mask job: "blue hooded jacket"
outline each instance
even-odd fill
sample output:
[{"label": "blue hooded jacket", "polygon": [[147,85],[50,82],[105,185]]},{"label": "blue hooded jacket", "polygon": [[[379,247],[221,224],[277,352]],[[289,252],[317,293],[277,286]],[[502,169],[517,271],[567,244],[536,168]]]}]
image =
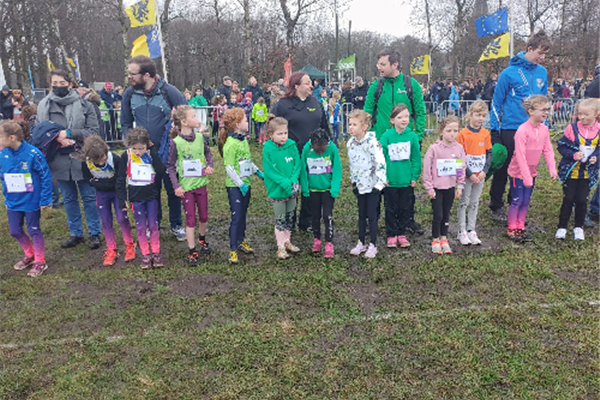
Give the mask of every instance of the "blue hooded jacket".
[{"label": "blue hooded jacket", "polygon": [[[0,181],[2,181],[3,193],[8,210],[29,212],[39,210],[41,206],[49,206],[52,202],[52,191],[53,187],[52,178],[49,167],[44,156],[40,150],[26,142],[24,140],[16,151],[11,148],[5,148],[0,151]],[[5,174],[31,174],[32,191],[28,192],[14,193],[8,193],[5,180]]]},{"label": "blue hooded jacket", "polygon": [[528,116],[525,110],[522,106],[522,100],[527,97],[538,94],[547,95],[548,87],[547,72],[546,68],[540,65],[534,64],[526,60],[524,51],[521,51],[511,59],[508,67],[502,71],[498,79],[493,98],[490,116],[490,124],[491,130],[499,131],[500,129],[518,129],[520,125],[527,121]]},{"label": "blue hooded jacket", "polygon": [[449,99],[450,102],[449,107],[452,111],[453,110],[458,113],[460,104],[460,97],[457,90],[456,91],[456,86],[452,86],[451,91],[451,93]]}]

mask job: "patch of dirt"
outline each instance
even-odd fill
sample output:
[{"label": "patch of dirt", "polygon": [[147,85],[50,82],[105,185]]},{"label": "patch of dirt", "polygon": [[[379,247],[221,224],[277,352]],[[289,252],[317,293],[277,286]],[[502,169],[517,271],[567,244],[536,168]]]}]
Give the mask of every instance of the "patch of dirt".
[{"label": "patch of dirt", "polygon": [[386,296],[382,293],[377,285],[373,283],[357,283],[348,285],[346,288],[351,297],[362,306],[364,312],[368,314],[372,312],[377,307],[382,304]]},{"label": "patch of dirt", "polygon": [[173,295],[187,298],[202,297],[223,293],[229,293],[237,286],[235,283],[228,281],[221,276],[210,274],[189,274],[171,280],[167,284],[171,289]]},{"label": "patch of dirt", "polygon": [[591,285],[595,287],[600,287],[600,281],[599,276],[597,272],[587,271],[569,271],[565,270],[553,269],[554,274],[561,279],[568,280],[572,281],[578,284],[587,284]]},{"label": "patch of dirt", "polygon": [[348,269],[348,275],[354,278],[367,279],[371,277],[372,275],[370,271],[360,268],[358,265],[354,264]]}]

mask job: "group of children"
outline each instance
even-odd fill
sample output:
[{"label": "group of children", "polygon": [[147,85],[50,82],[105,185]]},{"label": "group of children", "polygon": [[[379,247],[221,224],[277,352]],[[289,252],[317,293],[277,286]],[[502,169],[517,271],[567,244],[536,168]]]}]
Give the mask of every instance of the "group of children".
[{"label": "group of children", "polygon": [[[268,116],[268,109],[265,100],[262,96],[258,98],[254,105],[252,101],[252,92],[247,92],[241,102],[237,103],[237,95],[233,92],[229,100],[223,95],[216,96],[212,99],[211,103],[213,107],[212,116],[212,130],[213,138],[219,137],[219,131],[225,127],[223,116],[228,109],[239,107],[244,111],[248,122],[252,122],[254,126],[255,138],[260,143],[266,143],[267,139],[264,129]],[[250,134],[251,129],[250,125],[247,134]]]},{"label": "group of children", "polygon": [[[460,130],[459,120],[453,116],[443,119],[439,129],[440,138],[429,147],[422,161],[419,141],[409,125],[410,115],[405,104],[396,105],[391,112],[390,127],[379,140],[369,131],[371,116],[362,110],[355,110],[347,117],[351,138],[347,143],[350,179],[358,206],[358,243],[349,253],[373,259],[377,254],[378,223],[382,193],[384,198],[387,247],[410,247],[406,231],[411,216],[410,201],[420,175],[433,210],[431,250],[437,254],[452,254],[447,238],[450,213],[454,200],[460,198],[458,209],[458,239],[461,244],[482,244],[475,230],[480,195],[492,162],[492,148],[489,131],[481,127],[489,109],[483,101],[476,101],[468,111],[466,127]],[[246,240],[246,222],[251,193],[251,176],[256,175],[264,181],[269,201],[273,204],[278,259],[285,259],[301,250],[291,242],[297,198],[301,194],[310,203],[312,212],[313,253],[324,251],[324,258],[334,258],[333,206],[341,187],[342,167],[337,147],[326,131],[317,128],[300,154],[295,142],[288,138],[287,120],[271,116],[263,132],[269,137],[263,148],[263,172],[253,163],[248,142],[249,118],[243,108],[232,108],[223,113],[218,145],[227,175],[225,183],[231,212],[229,263],[239,263],[238,251],[254,253]],[[568,126],[557,150],[563,156],[557,173],[548,128],[544,123],[550,111],[550,102],[545,96],[535,95],[522,102],[530,118],[515,133],[515,152],[509,166],[511,202],[508,212],[508,237],[519,242],[529,240],[524,228],[539,161],[543,153],[552,178],[561,178],[564,194],[556,238],[564,240],[572,209],[575,204],[575,239],[583,240],[583,224],[589,191],[598,181],[599,123],[599,102],[585,99],[578,106],[578,121]],[[96,189],[97,203],[107,244],[103,265],[112,266],[118,257],[113,224],[113,207],[126,247],[125,262],[136,259],[136,249],[127,213],[130,208],[135,218],[142,268],[163,267],[158,228],[158,198],[160,192],[154,178],[165,169],[144,127],[137,127],[127,133],[127,149],[119,158],[98,135],[86,138],[81,154],[84,175]],[[0,125],[0,172],[11,234],[22,247],[26,256],[13,267],[19,271],[31,266],[29,276],[40,276],[47,267],[44,257],[44,241],[40,226],[41,211],[52,203],[52,179],[44,156],[41,151],[26,142],[27,124],[4,120]],[[180,106],[173,110],[167,171],[178,196],[184,199],[189,265],[198,265],[199,253],[209,254],[211,250],[205,237],[208,218],[208,183],[214,169],[212,153],[199,129],[202,125],[191,106]],[[26,220],[29,237],[22,229]],[[324,238],[321,233],[321,221],[325,226]],[[370,243],[366,241],[368,225]]]}]

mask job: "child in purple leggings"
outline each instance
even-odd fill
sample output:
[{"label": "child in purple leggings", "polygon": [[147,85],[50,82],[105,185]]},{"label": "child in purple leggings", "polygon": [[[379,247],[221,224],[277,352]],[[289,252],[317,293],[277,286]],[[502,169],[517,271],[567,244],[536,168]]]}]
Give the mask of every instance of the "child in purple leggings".
[{"label": "child in purple leggings", "polygon": [[[28,276],[35,277],[40,276],[48,267],[45,261],[44,239],[40,226],[41,210],[50,206],[52,202],[52,177],[45,156],[35,147],[24,141],[30,132],[26,122],[17,123],[11,120],[7,120],[0,123],[0,174],[8,217],[10,234],[17,240],[26,256],[14,266],[14,270],[22,270],[31,266]],[[29,237],[22,229],[25,220]]]},{"label": "child in purple leggings", "polygon": [[[166,171],[158,156],[157,151],[150,141],[149,135],[146,129],[142,127],[137,127],[127,132],[127,144],[129,148],[122,155],[117,175],[116,188],[119,201],[119,206],[123,211],[127,210],[126,204],[127,200],[131,205],[135,220],[139,246],[142,253],[141,269],[147,269],[151,267],[162,267],[163,265],[160,249],[158,216],[160,189],[156,180],[156,175],[160,176]],[[150,246],[147,239],[147,230],[150,237]]]},{"label": "child in purple leggings", "polygon": [[135,246],[132,235],[130,223],[126,212],[119,208],[119,202],[116,190],[116,176],[120,163],[120,157],[109,150],[109,147],[99,135],[92,135],[84,140],[83,153],[85,159],[82,163],[83,178],[91,184],[96,190],[96,201],[99,212],[107,247],[103,257],[104,266],[112,266],[118,257],[115,234],[113,226],[113,206],[115,210],[115,215],[121,229],[126,248],[124,260],[128,262],[134,260],[136,256]]}]

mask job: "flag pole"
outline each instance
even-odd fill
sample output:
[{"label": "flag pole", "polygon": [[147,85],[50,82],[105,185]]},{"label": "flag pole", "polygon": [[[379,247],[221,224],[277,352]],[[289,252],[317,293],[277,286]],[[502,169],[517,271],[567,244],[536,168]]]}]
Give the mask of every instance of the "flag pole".
[{"label": "flag pole", "polygon": [[163,78],[168,81],[167,70],[165,58],[165,54],[163,41],[162,34],[162,29],[160,21],[160,19],[157,15],[156,19],[156,23],[158,31],[159,45],[160,45],[161,53],[161,57],[163,69]]},{"label": "flag pole", "polygon": [[508,0],[508,13],[509,35],[509,52],[510,58],[511,60],[514,54],[514,41],[513,39],[514,35],[512,19],[512,0]]},{"label": "flag pole", "polygon": [[78,77],[79,80],[83,79],[82,78],[80,70],[80,66],[78,58],[78,54],[76,53],[75,55],[76,65]]}]

